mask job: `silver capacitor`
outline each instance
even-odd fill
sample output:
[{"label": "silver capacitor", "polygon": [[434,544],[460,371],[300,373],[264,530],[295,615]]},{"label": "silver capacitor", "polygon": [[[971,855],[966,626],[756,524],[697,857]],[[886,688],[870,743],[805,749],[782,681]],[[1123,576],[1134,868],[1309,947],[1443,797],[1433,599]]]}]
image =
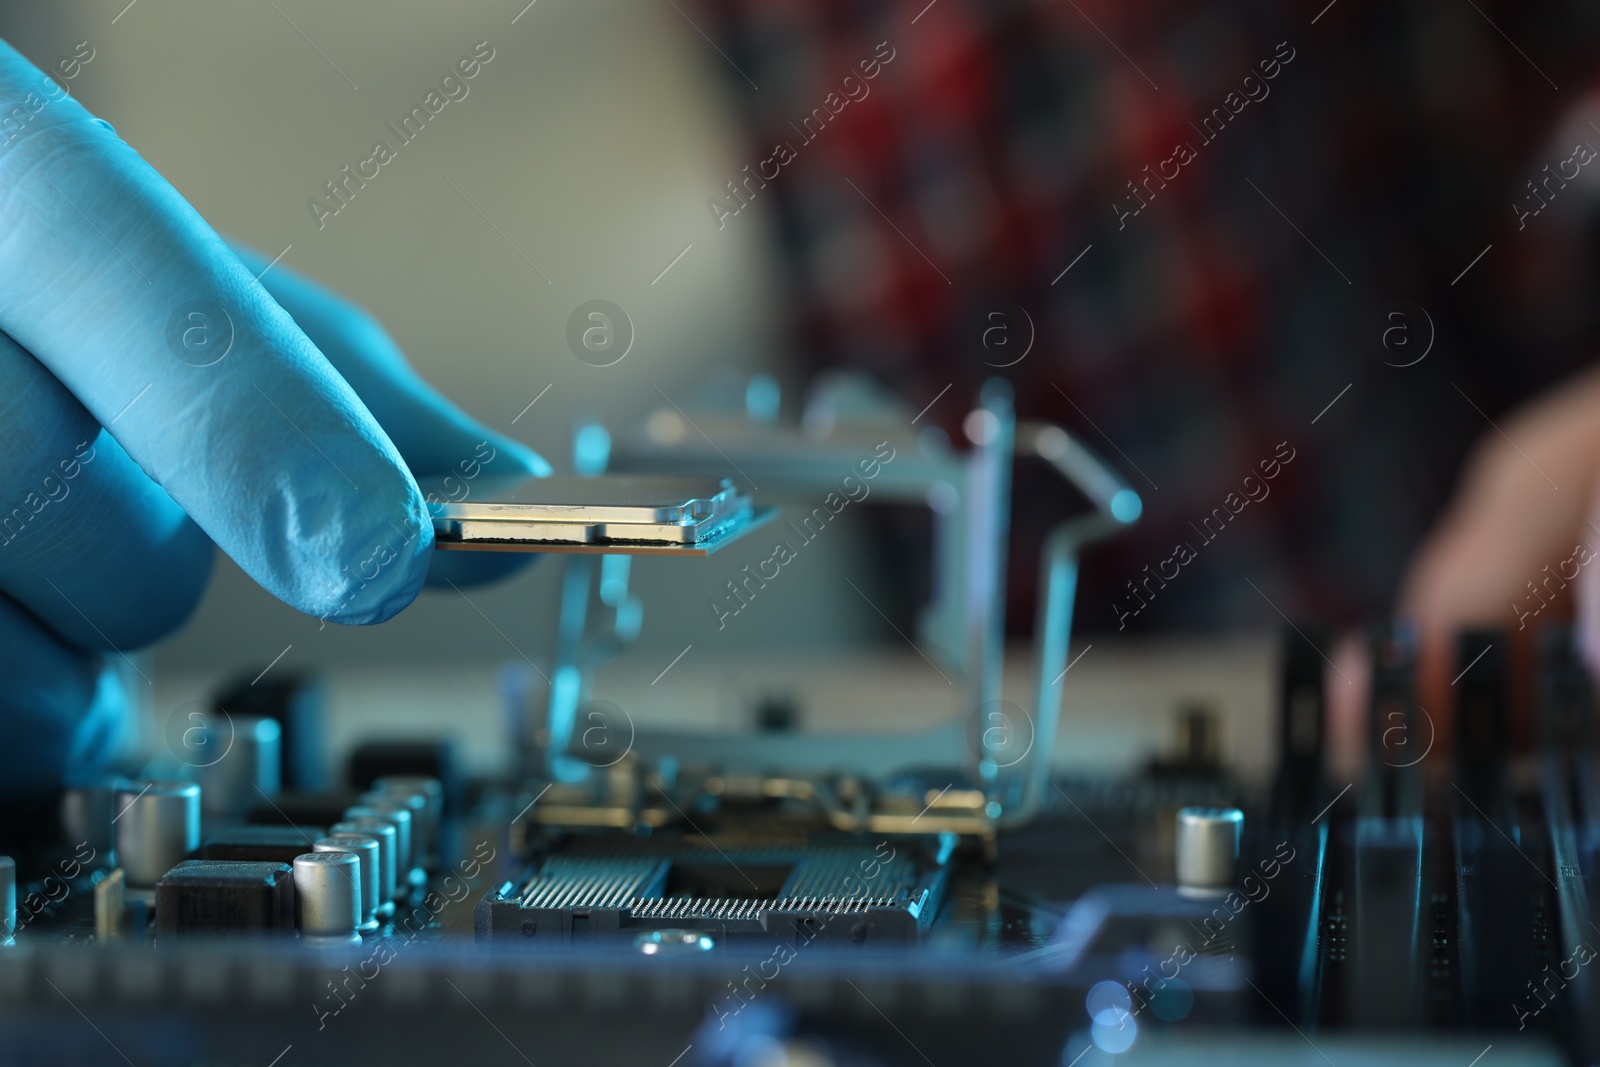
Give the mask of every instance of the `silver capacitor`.
[{"label": "silver capacitor", "polygon": [[0,945],[13,945],[16,926],[16,872],[14,859],[7,856],[0,856]]},{"label": "silver capacitor", "polygon": [[443,817],[443,796],[442,785],[438,779],[419,775],[391,775],[378,778],[373,784],[373,792],[377,794],[421,797],[423,802],[419,818],[426,842],[418,848],[420,855],[419,862],[426,870],[437,870],[439,866],[440,829]]},{"label": "silver capacitor", "polygon": [[378,900],[377,915],[381,917],[392,915],[394,910],[393,902],[397,895],[396,864],[396,831],[393,823],[378,819],[362,819],[358,818],[337,823],[328,828],[330,836],[356,835],[374,837],[379,843],[378,878]]},{"label": "silver capacitor", "polygon": [[396,830],[396,879],[403,887],[410,884],[410,873],[415,864],[414,860],[412,812],[407,804],[400,802],[392,802],[383,804],[359,804],[345,809],[342,817],[346,820],[368,818],[381,819],[392,823]]},{"label": "silver capacitor", "polygon": [[1185,807],[1178,811],[1175,866],[1179,890],[1187,895],[1213,895],[1227,892],[1235,882],[1244,815],[1238,808]]},{"label": "silver capacitor", "polygon": [[239,715],[206,726],[206,732],[218,735],[208,743],[226,747],[213,761],[197,765],[196,776],[202,788],[203,806],[206,813],[227,816],[242,815],[263,798],[276,796],[280,790],[281,768],[281,725],[274,718]]},{"label": "silver capacitor", "polygon": [[114,796],[120,780],[111,776],[69,783],[63,794],[60,811],[63,834],[67,842],[88,845],[96,856],[104,856],[114,848],[112,819],[115,813]]},{"label": "silver capacitor", "polygon": [[342,833],[318,839],[313,845],[314,852],[348,852],[358,858],[361,895],[361,930],[376,929],[380,890],[380,843],[377,837],[369,834]]},{"label": "silver capacitor", "polygon": [[361,914],[360,863],[356,854],[342,851],[316,851],[295,857],[293,867],[297,920],[301,933],[309,940],[327,943],[347,943],[360,941],[357,931]]},{"label": "silver capacitor", "polygon": [[201,788],[192,782],[155,780],[125,782],[118,787],[114,800],[113,824],[118,865],[123,869],[129,889],[138,893],[151,893],[158,879],[200,846]]},{"label": "silver capacitor", "polygon": [[361,806],[376,807],[384,811],[407,810],[411,816],[411,855],[413,868],[427,869],[428,864],[425,858],[431,849],[431,829],[428,821],[426,796],[415,792],[394,792],[373,790],[360,796],[357,802]]}]

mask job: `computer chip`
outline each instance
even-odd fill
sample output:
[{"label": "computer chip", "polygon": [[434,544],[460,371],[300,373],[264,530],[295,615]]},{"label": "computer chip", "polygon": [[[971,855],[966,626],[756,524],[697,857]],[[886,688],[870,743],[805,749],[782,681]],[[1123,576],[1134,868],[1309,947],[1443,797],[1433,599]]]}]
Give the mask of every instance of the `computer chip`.
[{"label": "computer chip", "polygon": [[526,939],[563,942],[588,936],[626,938],[657,930],[690,930],[719,936],[764,935],[806,942],[819,938],[843,942],[916,942],[928,928],[945,893],[954,841],[935,836],[875,840],[830,832],[790,844],[723,842],[704,835],[637,839],[621,837],[573,838],[537,860],[528,876],[480,902],[475,922],[479,940]]},{"label": "computer chip", "polygon": [[708,554],[766,521],[774,510],[754,508],[750,498],[727,480],[604,476],[505,480],[484,479],[482,483],[459,483],[460,496],[431,494],[437,548],[447,551],[599,552],[629,554]]}]

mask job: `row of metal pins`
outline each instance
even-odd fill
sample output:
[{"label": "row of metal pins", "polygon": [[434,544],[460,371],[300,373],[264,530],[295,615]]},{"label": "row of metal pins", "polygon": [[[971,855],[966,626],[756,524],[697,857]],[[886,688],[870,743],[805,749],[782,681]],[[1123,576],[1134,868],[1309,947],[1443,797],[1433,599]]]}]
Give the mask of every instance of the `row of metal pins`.
[{"label": "row of metal pins", "polygon": [[606,906],[596,902],[597,895],[601,900],[630,896],[637,891],[638,886],[649,877],[652,871],[632,871],[613,874],[601,881],[592,874],[583,876],[576,887],[568,876],[547,879],[543,876],[537,878],[525,893],[521,902],[524,907],[549,907]]},{"label": "row of metal pins", "polygon": [[835,914],[858,913],[873,907],[892,906],[893,900],[887,897],[849,898],[826,895],[769,900],[740,898],[713,902],[690,898],[654,898],[646,900],[631,898],[621,903],[637,918],[679,918],[692,915],[707,918],[752,918],[767,910],[786,912],[815,910]]}]

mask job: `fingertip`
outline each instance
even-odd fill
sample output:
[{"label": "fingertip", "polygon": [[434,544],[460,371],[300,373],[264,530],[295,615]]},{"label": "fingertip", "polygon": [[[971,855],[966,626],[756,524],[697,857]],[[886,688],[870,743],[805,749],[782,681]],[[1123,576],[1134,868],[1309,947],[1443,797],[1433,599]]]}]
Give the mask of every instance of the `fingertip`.
[{"label": "fingertip", "polygon": [[[312,536],[288,536],[283,542],[293,553],[294,564],[279,571],[289,577],[289,586],[278,594],[288,602],[319,619],[344,625],[374,625],[391,619],[414,601],[426,579],[434,542],[432,523],[422,498],[408,474],[396,471],[404,480],[407,499],[399,508],[343,504],[346,511],[311,529]],[[298,516],[286,519],[284,529],[295,531]]]},{"label": "fingertip", "polygon": [[368,581],[353,577],[342,591],[333,611],[322,617],[327,621],[350,626],[364,626],[381,624],[395,617],[415,600],[427,579],[428,565],[424,558],[411,557],[388,569],[392,579]]}]

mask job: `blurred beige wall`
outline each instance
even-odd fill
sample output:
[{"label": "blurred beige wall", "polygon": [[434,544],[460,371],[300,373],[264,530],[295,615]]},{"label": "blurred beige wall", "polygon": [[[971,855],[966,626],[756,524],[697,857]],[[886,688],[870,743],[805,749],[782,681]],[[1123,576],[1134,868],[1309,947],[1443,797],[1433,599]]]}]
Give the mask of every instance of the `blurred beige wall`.
[{"label": "blurred beige wall", "polygon": [[[219,231],[243,240],[326,283],[375,312],[427,378],[490,425],[519,437],[565,468],[573,415],[588,412],[620,427],[660,401],[656,386],[677,398],[715,370],[771,371],[792,382],[772,330],[777,295],[765,203],[720,233],[704,203],[744,164],[725,62],[679,11],[655,0],[536,0],[382,0],[110,0],[0,10],[0,34],[45,68],[87,40],[96,54],[71,87],[186,196]],[[220,555],[216,579],[193,621],[155,653],[162,668],[218,670],[265,663],[292,642],[290,663],[493,660],[545,653],[558,568],[544,565],[464,602],[455,592],[430,593],[393,623],[364,631],[325,627],[276,603]],[[745,562],[735,546],[714,561],[647,561],[635,571],[648,608],[639,656],[670,655],[699,634],[722,647],[851,639],[877,630],[841,579],[820,598],[797,578],[734,632],[712,636],[705,601]],[[495,50],[463,100],[452,102],[321,230],[306,203],[345,167],[366,158],[387,131],[481,40]],[[577,305],[598,296],[622,305],[634,321],[637,341],[620,365],[596,369],[577,360],[565,345],[566,319]],[[852,531],[842,530],[811,554],[814,576],[844,568]],[[498,234],[448,183],[453,182],[504,235]],[[513,426],[512,421],[547,384],[550,390]],[[653,285],[686,244],[694,247]]]}]

